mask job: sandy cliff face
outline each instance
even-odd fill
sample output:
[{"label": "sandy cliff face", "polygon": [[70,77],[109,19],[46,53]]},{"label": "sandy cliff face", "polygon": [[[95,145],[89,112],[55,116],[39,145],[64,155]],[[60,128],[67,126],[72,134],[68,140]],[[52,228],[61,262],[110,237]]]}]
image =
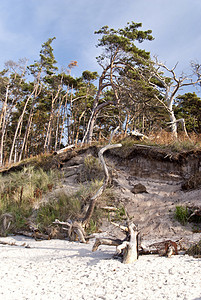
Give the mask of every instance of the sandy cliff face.
[{"label": "sandy cliff face", "polygon": [[[105,155],[106,160],[109,167],[113,174],[112,182],[115,193],[115,200],[113,205],[119,207],[125,207],[130,216],[139,227],[143,239],[159,239],[170,238],[177,239],[183,237],[190,239],[200,239],[200,233],[193,234],[193,225],[183,226],[175,219],[174,215],[176,206],[181,205],[185,206],[190,205],[201,206],[201,180],[196,183],[198,184],[188,191],[182,189],[182,185],[191,178],[197,178],[197,174],[201,171],[201,151],[195,151],[176,153],[147,146],[136,145],[126,149],[109,150]],[[97,157],[98,149],[94,146],[85,151],[81,150],[73,155],[69,153],[63,154],[62,159],[63,168],[68,176],[66,179],[66,184],[74,177],[75,181],[83,166],[84,159],[88,154]],[[103,221],[101,229],[109,235],[115,237],[122,234],[116,229],[105,219]],[[133,193],[133,187],[140,183],[145,187],[146,192]],[[74,174],[69,175],[73,165],[76,166]]]},{"label": "sandy cliff face", "polygon": [[125,150],[126,149],[114,150],[110,151],[109,156],[121,166],[125,166],[132,176],[137,176],[143,178],[149,178],[170,181],[181,181],[189,178],[196,173],[201,171],[201,151],[193,151],[177,153],[174,153],[170,151],[154,147],[142,145],[135,145]]}]

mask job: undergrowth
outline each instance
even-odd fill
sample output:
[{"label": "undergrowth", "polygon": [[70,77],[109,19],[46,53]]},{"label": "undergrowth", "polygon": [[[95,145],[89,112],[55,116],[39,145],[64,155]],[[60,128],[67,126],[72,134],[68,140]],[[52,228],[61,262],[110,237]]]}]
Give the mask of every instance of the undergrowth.
[{"label": "undergrowth", "polygon": [[193,232],[200,232],[201,228],[200,227],[201,221],[201,217],[199,213],[197,214],[198,213],[194,213],[199,210],[199,207],[180,206],[179,206],[176,206],[175,215],[175,219],[179,221],[182,225],[186,225],[188,223],[193,223]]},{"label": "undergrowth", "polygon": [[[12,225],[7,229],[8,233],[14,230],[18,230],[23,229],[26,227],[27,218],[31,215],[35,205],[41,200],[43,194],[49,191],[51,191],[56,181],[58,181],[59,176],[58,172],[54,171],[45,172],[41,169],[34,169],[34,167],[24,167],[22,171],[16,172],[12,172],[9,174],[4,176],[0,175],[0,214],[1,216],[7,213],[12,214]],[[7,232],[1,233],[6,234]]]},{"label": "undergrowth", "polygon": [[193,245],[187,250],[187,254],[195,257],[199,257],[200,259],[201,255],[201,240],[197,243],[196,243]]},{"label": "undergrowth", "polygon": [[[51,225],[54,220],[57,219],[64,221],[79,219],[83,218],[85,214],[89,204],[90,198],[95,194],[102,184],[102,181],[97,181],[97,180],[89,183],[81,184],[79,190],[76,192],[71,194],[67,194],[64,192],[59,193],[56,198],[46,203],[39,207],[37,214],[36,221],[42,231],[47,227]],[[103,210],[100,208],[110,202],[114,196],[113,191],[109,188],[103,192],[103,194],[97,199],[97,203],[95,208],[91,219],[86,231],[88,233],[96,232],[100,226],[101,220],[104,214]]]},{"label": "undergrowth", "polygon": [[[47,192],[52,190],[54,184],[59,180],[61,175],[56,171],[45,172],[41,169],[34,169],[34,167],[28,167],[19,172],[14,172],[0,177],[0,221],[3,222],[2,216],[10,215],[12,219],[11,225],[5,230],[1,230],[0,234],[5,235],[18,232],[24,230],[28,230],[28,221],[31,220],[40,231],[45,233],[47,228],[48,227],[52,226],[52,222],[56,219],[63,221],[78,219],[82,218],[85,214],[91,197],[92,197],[104,182],[97,180],[80,184],[79,190],[74,193],[66,193],[61,191],[60,193],[56,194],[48,200],[42,202],[42,196]],[[112,199],[113,195],[110,189],[106,189],[102,195],[98,199],[94,212],[87,229],[87,233],[96,232],[100,224],[101,217],[103,216],[103,211],[100,207]]]},{"label": "undergrowth", "polygon": [[180,206],[176,206],[175,216],[176,220],[178,220],[182,225],[186,225],[186,224],[188,220],[188,211],[187,207]]}]

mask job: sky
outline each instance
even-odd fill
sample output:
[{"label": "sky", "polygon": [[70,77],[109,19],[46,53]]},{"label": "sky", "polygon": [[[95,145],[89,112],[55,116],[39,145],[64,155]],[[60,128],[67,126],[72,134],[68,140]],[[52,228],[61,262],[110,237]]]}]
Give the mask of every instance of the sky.
[{"label": "sky", "polygon": [[157,55],[159,60],[165,63],[170,68],[174,67],[176,63],[178,63],[176,71],[179,75],[182,72],[190,72],[189,66],[191,61],[201,62],[201,0],[85,0],[0,0],[0,68],[2,70],[6,61],[10,60],[17,61],[22,58],[28,58],[28,65],[38,59],[42,44],[48,40],[48,38],[56,37],[52,44],[54,50],[54,54],[60,68],[66,68],[71,60],[76,60],[79,64],[72,72],[72,76],[81,76],[83,70],[100,71],[96,60],[100,50],[96,48],[98,36],[93,33],[105,25],[115,29],[124,28],[131,21],[143,23],[142,30],[151,29],[155,41],[147,41],[137,45],[149,52],[153,55]]}]

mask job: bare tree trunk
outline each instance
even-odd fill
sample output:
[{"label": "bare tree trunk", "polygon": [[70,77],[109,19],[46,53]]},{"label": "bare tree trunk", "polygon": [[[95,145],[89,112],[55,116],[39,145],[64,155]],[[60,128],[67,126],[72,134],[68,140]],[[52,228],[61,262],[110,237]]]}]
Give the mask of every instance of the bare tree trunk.
[{"label": "bare tree trunk", "polygon": [[107,101],[109,102],[105,102],[97,106],[92,112],[90,119],[88,123],[86,132],[82,141],[82,146],[84,142],[88,142],[86,143],[91,144],[93,136],[93,132],[96,119],[100,111],[101,113],[102,109],[112,104],[115,104],[111,101]]},{"label": "bare tree trunk", "polygon": [[78,142],[80,127],[79,129],[81,121],[81,120],[85,113],[85,109],[81,114],[79,118],[79,120],[77,126],[77,130],[74,143],[75,143],[76,146]]},{"label": "bare tree trunk", "polygon": [[6,129],[6,121],[7,109],[7,105],[9,90],[9,85],[8,83],[6,90],[6,95],[4,103],[2,110],[0,123],[1,129],[2,127],[1,133],[1,137],[0,154],[0,166],[4,165],[3,164],[3,158],[4,144],[4,140]]},{"label": "bare tree trunk", "polygon": [[15,145],[18,134],[18,132],[23,121],[24,115],[25,114],[28,103],[34,94],[37,93],[38,88],[39,86],[39,82],[37,82],[37,83],[34,88],[34,89],[27,99],[27,101],[25,103],[22,113],[20,117],[16,128],[15,133],[13,140],[12,146],[11,148],[9,160],[9,165],[12,161],[12,158]]},{"label": "bare tree trunk", "polygon": [[171,128],[172,135],[175,140],[177,139],[177,121],[173,111],[171,111],[169,112]]},{"label": "bare tree trunk", "polygon": [[60,146],[59,139],[59,128],[60,124],[61,108],[63,103],[64,97],[61,97],[58,110],[56,118],[56,129],[55,140],[55,144],[54,151],[57,151],[57,147],[58,143]]},{"label": "bare tree trunk", "polygon": [[69,90],[69,86],[67,89],[67,91],[64,97],[65,98],[65,102],[63,110],[62,124],[61,129],[59,141],[59,148],[60,148],[62,141],[63,134],[64,130],[65,119],[67,116],[67,110],[68,96],[67,94]]},{"label": "bare tree trunk", "polygon": [[[192,63],[192,66],[194,70],[195,75],[197,75],[197,80],[193,81],[192,76],[189,77],[183,74],[181,74],[178,78],[176,75],[175,70],[177,65],[176,64],[174,68],[170,69],[165,65],[162,63],[158,61],[157,57],[155,57],[155,63],[157,68],[153,68],[153,65],[151,65],[151,73],[150,79],[153,78],[158,80],[160,84],[160,87],[151,80],[151,82],[149,79],[149,84],[158,90],[163,97],[163,99],[159,98],[161,97],[155,96],[155,97],[159,103],[161,103],[168,113],[170,118],[171,131],[174,139],[177,139],[177,121],[174,114],[173,104],[176,95],[181,88],[185,86],[191,86],[196,84],[200,84],[201,80],[200,65],[199,65]],[[164,70],[170,73],[171,80],[165,80],[169,77],[164,77],[160,75],[164,73]],[[189,138],[186,130],[184,130],[188,138]],[[161,86],[163,87],[164,91],[161,91]]]},{"label": "bare tree trunk", "polygon": [[[22,145],[19,156],[19,163],[22,159],[22,157],[24,149],[26,149],[26,147],[28,139],[29,136],[32,123],[33,115],[33,109],[34,101],[33,101],[29,116],[29,117],[26,129],[24,136]],[[25,153],[24,154],[26,157]],[[26,150],[25,151],[26,153]]]},{"label": "bare tree trunk", "polygon": [[47,132],[46,133],[46,137],[44,145],[44,149],[45,151],[49,151],[50,149],[51,140],[52,130],[52,125],[54,113],[54,109],[55,101],[57,100],[59,93],[61,89],[61,86],[59,86],[56,94],[54,98],[52,94],[52,98],[51,111],[50,116],[48,124]]},{"label": "bare tree trunk", "polygon": [[129,124],[130,120],[130,114],[127,114],[126,124],[125,125],[124,136],[128,135],[127,134]]}]

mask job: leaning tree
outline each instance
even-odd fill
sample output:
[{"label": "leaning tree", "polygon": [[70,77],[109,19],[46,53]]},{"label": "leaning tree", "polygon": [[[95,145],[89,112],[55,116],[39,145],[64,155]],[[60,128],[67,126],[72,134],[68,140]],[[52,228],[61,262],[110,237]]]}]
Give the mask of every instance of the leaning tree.
[{"label": "leaning tree", "polygon": [[[140,49],[136,46],[136,42],[141,43],[146,40],[154,40],[151,34],[151,30],[144,31],[140,30],[143,24],[131,22],[125,28],[116,30],[114,29],[109,29],[107,25],[94,33],[101,35],[97,46],[102,47],[103,51],[102,54],[97,57],[98,64],[103,69],[99,79],[97,92],[94,100],[91,114],[82,142],[91,143],[95,124],[98,114],[106,107],[110,106],[117,107],[121,101],[119,90],[119,79],[129,68],[136,69],[141,65],[144,65],[150,57],[150,54],[144,50]],[[110,89],[114,92],[114,97],[111,99],[103,99],[103,90]]]}]

